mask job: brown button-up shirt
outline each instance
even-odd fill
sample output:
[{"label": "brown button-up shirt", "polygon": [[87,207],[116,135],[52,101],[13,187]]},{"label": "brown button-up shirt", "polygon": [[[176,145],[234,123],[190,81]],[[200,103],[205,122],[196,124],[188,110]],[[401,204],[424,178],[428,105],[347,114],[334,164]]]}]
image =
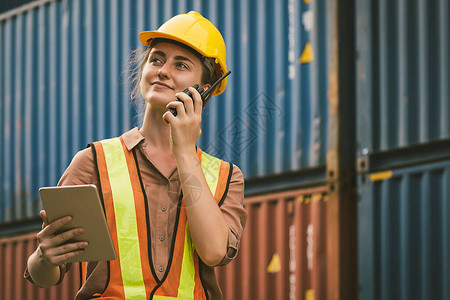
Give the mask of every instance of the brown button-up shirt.
[{"label": "brown button-up shirt", "polygon": [[[159,279],[163,277],[168,264],[172,235],[175,224],[177,205],[181,191],[181,186],[176,167],[169,177],[165,177],[157,168],[147,150],[147,142],[136,127],[122,135],[123,139],[128,150],[137,149],[136,153],[143,183],[149,204],[152,257],[156,273]],[[220,208],[229,227],[228,244],[228,250],[220,265],[224,265],[230,262],[236,255],[239,247],[239,243],[247,218],[243,205],[244,189],[244,181],[242,173],[238,167],[234,165],[227,195]],[[77,153],[63,175],[58,185],[69,185],[92,184],[98,185],[98,178],[92,150],[88,148]],[[108,271],[107,262],[89,262],[87,266],[87,280],[77,294],[76,299],[85,299],[96,293],[102,294],[106,288],[108,277]],[[216,279],[214,269],[204,264],[201,269],[201,277],[209,299],[222,299],[222,294]],[[70,265],[61,267],[61,280]],[[26,277],[30,279],[26,271]]]}]

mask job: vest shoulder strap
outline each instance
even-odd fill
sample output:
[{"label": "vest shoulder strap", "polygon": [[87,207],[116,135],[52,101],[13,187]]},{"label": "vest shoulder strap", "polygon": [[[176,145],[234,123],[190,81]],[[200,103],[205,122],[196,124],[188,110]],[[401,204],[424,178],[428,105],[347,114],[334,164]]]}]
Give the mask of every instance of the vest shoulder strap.
[{"label": "vest shoulder strap", "polygon": [[230,163],[213,156],[203,151],[199,148],[197,148],[197,153],[201,162],[201,166],[206,180],[211,191],[219,206],[221,206],[223,202],[227,195],[233,169],[233,165]]}]

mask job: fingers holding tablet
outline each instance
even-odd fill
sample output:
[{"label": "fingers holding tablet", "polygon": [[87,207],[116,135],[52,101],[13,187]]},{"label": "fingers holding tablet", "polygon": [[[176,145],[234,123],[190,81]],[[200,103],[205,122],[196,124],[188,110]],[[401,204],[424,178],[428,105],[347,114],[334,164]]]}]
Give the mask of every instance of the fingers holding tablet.
[{"label": "fingers holding tablet", "polygon": [[44,255],[52,264],[64,262],[91,261],[113,260],[117,257],[106,220],[105,214],[95,185],[79,185],[75,186],[43,187],[39,190],[45,211],[41,211],[41,217],[43,221],[43,229],[38,236],[38,240],[43,247]]},{"label": "fingers holding tablet", "polygon": [[47,223],[45,211],[41,211],[41,216],[44,222],[43,228],[37,235],[37,239],[40,259],[51,265],[59,265],[68,259],[84,253],[84,249],[89,245],[86,241],[70,241],[74,238],[84,233],[84,229],[80,227],[68,230],[61,231],[63,227],[71,221],[73,217],[67,216],[60,218],[49,224]]}]

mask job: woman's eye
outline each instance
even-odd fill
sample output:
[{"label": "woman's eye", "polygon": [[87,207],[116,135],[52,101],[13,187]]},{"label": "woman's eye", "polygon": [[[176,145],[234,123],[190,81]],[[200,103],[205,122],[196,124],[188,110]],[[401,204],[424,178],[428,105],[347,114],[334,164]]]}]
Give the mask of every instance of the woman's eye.
[{"label": "woman's eye", "polygon": [[179,62],[175,65],[179,68],[185,69],[189,69],[188,68],[187,64],[180,62]]},{"label": "woman's eye", "polygon": [[150,60],[150,64],[151,63],[155,65],[162,65],[163,62],[159,59],[154,57],[152,58],[151,56]]}]

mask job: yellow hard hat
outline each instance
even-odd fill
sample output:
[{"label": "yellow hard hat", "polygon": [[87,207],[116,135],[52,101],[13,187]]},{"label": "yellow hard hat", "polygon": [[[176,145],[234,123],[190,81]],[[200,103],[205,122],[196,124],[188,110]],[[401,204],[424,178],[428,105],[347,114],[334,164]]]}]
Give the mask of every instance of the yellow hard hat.
[{"label": "yellow hard hat", "polygon": [[[151,39],[162,38],[178,41],[190,47],[206,57],[215,58],[215,63],[219,65],[219,77],[227,72],[226,59],[226,49],[224,40],[218,29],[207,19],[200,14],[194,11],[188,13],[175,16],[167,21],[156,31],[144,31],[139,34],[139,38],[144,46],[148,46]],[[226,88],[227,79],[224,79],[216,89],[212,95],[220,95]]]}]

